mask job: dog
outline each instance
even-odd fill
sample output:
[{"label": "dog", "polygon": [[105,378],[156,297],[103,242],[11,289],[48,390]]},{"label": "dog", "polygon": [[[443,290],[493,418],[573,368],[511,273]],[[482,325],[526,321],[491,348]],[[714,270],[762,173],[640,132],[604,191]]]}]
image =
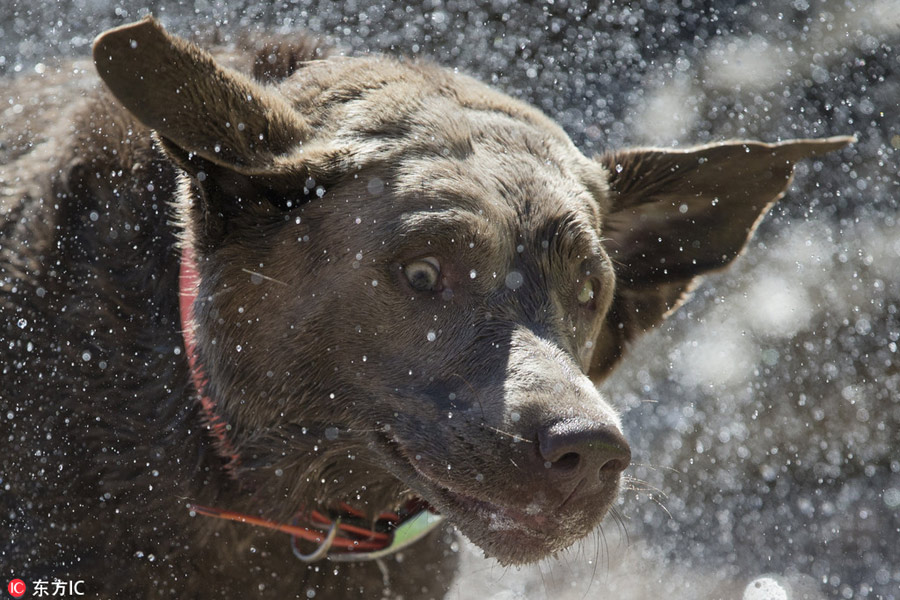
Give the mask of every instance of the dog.
[{"label": "dog", "polygon": [[762,216],[786,192],[796,161],[842,148],[850,137],[768,143],[731,141],[687,149],[632,149],[586,158],[546,115],[472,79],[426,62],[380,57],[329,57],[307,38],[266,46],[257,54],[252,78],[229,68],[197,45],[172,36],[150,17],[100,34],[92,52],[104,88],[73,106],[43,161],[23,150],[4,164],[0,257],[2,332],[2,555],[8,576],[24,575],[33,582],[68,580],[95,597],[441,598],[454,576],[456,530],[503,564],[523,564],[557,554],[595,530],[611,509],[631,455],[615,409],[596,390],[635,338],[658,325],[683,302],[700,276],[726,267],[740,254]]}]

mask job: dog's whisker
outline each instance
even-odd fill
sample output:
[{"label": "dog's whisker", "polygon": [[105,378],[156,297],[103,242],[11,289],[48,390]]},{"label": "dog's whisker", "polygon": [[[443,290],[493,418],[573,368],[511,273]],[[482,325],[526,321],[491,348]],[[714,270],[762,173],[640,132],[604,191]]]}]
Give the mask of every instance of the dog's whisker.
[{"label": "dog's whisker", "polygon": [[482,427],[493,431],[501,435],[509,437],[518,441],[529,443],[534,443],[534,441],[525,438],[519,435],[513,433],[507,432],[498,428],[482,424]]},{"label": "dog's whisker", "polygon": [[602,541],[603,555],[605,563],[607,577],[611,570],[611,555],[609,547],[609,543],[604,529],[602,523],[598,529]]},{"label": "dog's whisker", "polygon": [[264,280],[273,282],[281,285],[287,287],[289,286],[289,284],[261,273],[244,268],[240,269],[246,273],[260,278]]},{"label": "dog's whisker", "polygon": [[666,497],[666,493],[655,486],[641,482],[623,482],[623,490],[639,492],[655,492],[662,496]]},{"label": "dog's whisker", "polygon": [[626,547],[630,545],[630,538],[625,518],[623,514],[615,507],[613,507],[610,512],[610,514],[617,526],[620,530],[625,539],[625,543]]},{"label": "dog's whisker", "polygon": [[483,421],[486,417],[483,404],[477,390],[471,384],[466,377],[456,372],[450,374],[451,377],[456,377],[462,380],[472,394],[479,406],[481,410]]},{"label": "dog's whisker", "polygon": [[623,488],[626,489],[639,492],[654,492],[664,498],[668,498],[668,494],[663,490],[653,485],[646,481],[633,478],[627,480],[623,479]]},{"label": "dog's whisker", "polygon": [[545,597],[550,598],[549,588],[548,588],[544,573],[542,566],[542,562],[540,562],[536,565],[539,576],[541,580],[542,585],[544,589],[544,593]]},{"label": "dog's whisker", "polygon": [[683,474],[683,471],[674,467],[668,466],[656,465],[649,463],[636,463],[632,462],[631,465],[633,467],[641,467],[646,468],[657,471],[662,470],[678,474]]},{"label": "dog's whisker", "polygon": [[596,581],[600,558],[601,550],[599,537],[601,533],[601,528],[599,527],[594,533],[593,556],[590,579],[582,597],[583,598],[587,598],[590,591]]},{"label": "dog's whisker", "polygon": [[673,517],[672,515],[663,503],[656,497],[652,495],[648,495],[648,498],[654,503],[660,507],[671,520]]}]

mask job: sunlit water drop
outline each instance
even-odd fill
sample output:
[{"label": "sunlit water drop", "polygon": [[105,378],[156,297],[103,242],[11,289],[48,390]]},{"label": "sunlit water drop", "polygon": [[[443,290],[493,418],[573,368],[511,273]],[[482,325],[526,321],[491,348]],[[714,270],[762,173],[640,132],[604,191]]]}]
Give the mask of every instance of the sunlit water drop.
[{"label": "sunlit water drop", "polygon": [[787,590],[777,581],[770,577],[759,577],[748,584],[744,591],[742,598],[744,600],[788,600],[790,597]]}]

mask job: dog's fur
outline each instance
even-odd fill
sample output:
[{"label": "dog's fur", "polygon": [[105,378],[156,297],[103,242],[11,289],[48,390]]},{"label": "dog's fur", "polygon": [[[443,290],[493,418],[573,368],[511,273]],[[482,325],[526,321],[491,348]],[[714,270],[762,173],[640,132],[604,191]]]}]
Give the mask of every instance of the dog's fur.
[{"label": "dog's fur", "polygon": [[[3,450],[0,556],[8,575],[86,580],[85,590],[101,597],[308,597],[441,597],[455,569],[450,529],[440,530],[399,555],[377,562],[306,565],[293,558],[286,535],[189,514],[191,501],[287,522],[300,508],[348,501],[373,515],[421,496],[489,555],[509,564],[534,561],[566,548],[596,528],[613,503],[628,453],[615,413],[594,388],[618,362],[628,342],[660,322],[681,303],[698,276],[726,265],[740,253],[760,217],[787,187],[795,160],[844,146],[847,137],[779,143],[731,142],[682,151],[634,150],[587,159],[548,117],[465,76],[425,63],[382,58],[327,58],[308,40],[265,46],[255,61],[254,80],[220,66],[211,56],[145,20],[98,37],[93,58],[109,91],[90,95],[48,142],[45,159],[6,136],[0,251]],[[208,430],[187,365],[178,306],[180,245],[194,249],[201,279],[191,321],[216,414],[238,459],[226,458]],[[404,271],[426,257],[441,268],[433,289],[413,289]]]}]

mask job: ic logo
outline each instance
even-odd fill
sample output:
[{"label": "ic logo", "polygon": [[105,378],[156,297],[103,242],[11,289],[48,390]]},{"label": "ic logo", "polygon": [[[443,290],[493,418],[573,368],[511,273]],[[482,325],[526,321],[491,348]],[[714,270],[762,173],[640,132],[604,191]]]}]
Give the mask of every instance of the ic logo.
[{"label": "ic logo", "polygon": [[16,598],[22,597],[25,593],[27,588],[25,582],[20,579],[14,579],[9,582],[8,587],[8,591],[10,595]]}]

